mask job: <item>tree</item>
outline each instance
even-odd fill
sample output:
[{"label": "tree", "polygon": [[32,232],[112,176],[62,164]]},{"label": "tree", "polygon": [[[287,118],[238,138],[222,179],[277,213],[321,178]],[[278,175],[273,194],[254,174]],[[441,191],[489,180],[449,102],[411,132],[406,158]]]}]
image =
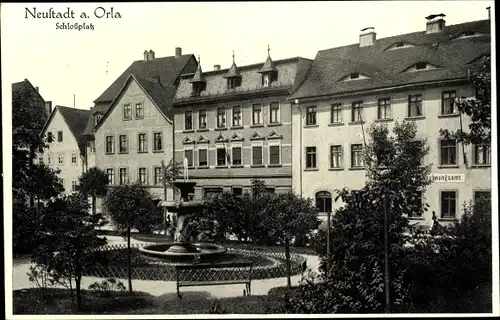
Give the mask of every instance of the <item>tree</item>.
[{"label": "tree", "polygon": [[153,212],[157,209],[154,204],[152,197],[147,189],[136,183],[137,184],[119,186],[110,190],[105,199],[104,204],[108,213],[118,230],[122,231],[127,239],[127,249],[128,261],[127,265],[128,275],[128,283],[129,291],[132,292],[132,282],[131,249],[130,243],[131,239],[131,229],[136,228],[140,222],[144,223],[144,217],[148,217]]},{"label": "tree", "polygon": [[279,244],[284,246],[287,266],[287,286],[291,287],[290,249],[290,245],[296,236],[302,234],[306,234],[319,227],[320,222],[317,216],[317,209],[312,203],[312,199],[303,199],[291,192],[282,194],[274,194],[269,197],[267,206],[264,206],[263,215],[269,217],[269,238],[276,239]]},{"label": "tree", "polygon": [[[390,290],[392,304],[400,308],[408,299],[408,289],[405,285],[405,269],[402,263],[406,253],[405,246],[410,239],[406,234],[409,228],[408,215],[424,212],[425,208],[415,195],[416,191],[424,191],[430,182],[430,165],[423,165],[423,159],[429,149],[424,141],[418,140],[416,125],[411,122],[395,123],[392,137],[386,125],[373,125],[369,131],[369,143],[365,148],[364,158],[368,180],[365,186],[359,190],[337,190],[338,195],[336,200],[341,199],[344,204],[332,217],[331,256],[321,258],[319,284],[311,281],[301,286],[289,305],[292,312],[329,313],[368,313],[381,312],[387,307],[384,287]],[[386,213],[388,218],[388,241],[390,249],[387,261],[391,276],[390,286],[385,285],[385,260],[384,217]]]},{"label": "tree", "polygon": [[53,282],[68,282],[73,295],[71,283],[74,278],[75,284],[78,311],[82,308],[81,289],[81,282],[83,270],[93,264],[99,253],[90,250],[106,243],[106,239],[98,236],[95,228],[104,224],[101,215],[88,215],[88,199],[81,194],[77,193],[56,199],[48,203],[47,207],[42,210],[36,235],[38,245],[32,256],[33,262],[42,265],[47,266]]},{"label": "tree", "polygon": [[30,172],[28,177],[27,192],[30,196],[37,200],[39,205],[41,201],[45,201],[57,196],[63,192],[64,192],[64,188],[62,184],[62,180],[58,176],[61,170],[54,170],[43,164],[35,164],[30,168]]},{"label": "tree", "polygon": [[109,182],[108,176],[103,170],[96,167],[91,167],[88,171],[83,173],[79,178],[79,190],[86,196],[90,195],[92,198],[92,214],[96,215],[96,197],[103,197],[106,195]]},{"label": "tree", "polygon": [[472,143],[475,144],[484,143],[488,144],[491,143],[491,73],[490,57],[485,59],[481,72],[475,73],[469,78],[476,92],[476,97],[472,98],[461,97],[455,101],[455,105],[460,113],[470,118],[469,130],[467,131],[460,128],[455,131],[451,131],[448,129],[441,129],[440,132],[443,137],[447,139],[454,139],[458,142],[467,145]]}]

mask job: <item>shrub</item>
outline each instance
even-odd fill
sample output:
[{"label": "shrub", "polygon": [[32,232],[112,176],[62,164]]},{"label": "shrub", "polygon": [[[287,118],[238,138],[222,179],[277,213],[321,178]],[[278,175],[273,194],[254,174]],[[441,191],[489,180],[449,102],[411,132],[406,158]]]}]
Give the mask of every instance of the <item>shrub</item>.
[{"label": "shrub", "polygon": [[95,282],[90,285],[89,285],[88,289],[90,290],[94,290],[100,292],[103,296],[108,297],[110,297],[113,291],[120,291],[118,292],[126,291],[126,287],[125,286],[121,281],[117,281],[117,280],[113,278],[109,278],[109,279],[101,281],[99,284],[99,282]]}]

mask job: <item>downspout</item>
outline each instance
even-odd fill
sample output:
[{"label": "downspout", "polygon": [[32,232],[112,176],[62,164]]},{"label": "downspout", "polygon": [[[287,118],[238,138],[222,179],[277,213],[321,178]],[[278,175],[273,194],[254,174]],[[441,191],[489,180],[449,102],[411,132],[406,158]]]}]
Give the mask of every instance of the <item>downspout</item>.
[{"label": "downspout", "polygon": [[[175,155],[176,155],[175,135],[175,112],[173,112],[172,121],[172,140],[173,144],[172,161],[172,171],[173,175],[172,180],[172,184],[174,183],[176,178],[176,159]],[[173,201],[175,201],[175,187],[172,185],[171,187],[172,189]]]},{"label": "downspout", "polygon": [[300,153],[299,164],[299,170],[300,190],[300,196],[302,199],[303,193],[302,170],[303,166],[302,161],[302,155],[303,157],[302,148],[303,144],[302,137],[302,133],[303,129],[302,120],[303,116],[302,114],[302,110],[299,105],[299,100],[295,98],[295,102],[300,112],[300,120],[299,124],[300,128],[299,129],[299,135],[300,147],[299,145],[300,150],[299,155]]}]

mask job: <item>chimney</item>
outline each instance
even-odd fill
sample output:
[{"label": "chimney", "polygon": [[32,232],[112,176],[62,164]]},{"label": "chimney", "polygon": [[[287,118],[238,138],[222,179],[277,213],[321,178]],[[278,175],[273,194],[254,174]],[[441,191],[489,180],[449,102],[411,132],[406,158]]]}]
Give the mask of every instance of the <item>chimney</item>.
[{"label": "chimney", "polygon": [[144,52],[144,61],[148,61],[149,59],[149,53],[146,49]]},{"label": "chimney", "polygon": [[376,34],[373,27],[368,27],[361,30],[360,39],[359,41],[360,47],[371,46],[373,45],[376,39]]},{"label": "chimney", "polygon": [[155,52],[152,50],[150,50],[149,53],[149,60],[154,60],[155,58]]},{"label": "chimney", "polygon": [[445,21],[444,18],[446,15],[441,13],[442,14],[437,14],[429,15],[429,16],[425,18],[428,20],[426,24],[426,32],[427,34],[440,32],[444,29],[445,25]]},{"label": "chimney", "polygon": [[39,92],[39,87],[37,87],[39,86],[35,87],[36,91]]},{"label": "chimney", "polygon": [[221,68],[222,67],[218,64],[217,64],[215,65],[214,66],[214,71],[219,71]]},{"label": "chimney", "polygon": [[45,108],[48,116],[49,115],[50,115],[52,111],[52,101],[46,101],[45,104]]},{"label": "chimney", "polygon": [[176,47],[175,50],[175,57],[178,58],[182,55],[182,48],[180,47]]}]

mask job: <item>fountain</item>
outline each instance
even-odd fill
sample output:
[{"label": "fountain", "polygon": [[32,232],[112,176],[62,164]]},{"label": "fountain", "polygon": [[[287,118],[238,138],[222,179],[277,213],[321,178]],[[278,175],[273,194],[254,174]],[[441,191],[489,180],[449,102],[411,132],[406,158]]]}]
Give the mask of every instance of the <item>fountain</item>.
[{"label": "fountain", "polygon": [[212,243],[207,243],[193,242],[190,236],[186,231],[187,223],[190,218],[200,213],[203,202],[189,199],[189,194],[193,192],[196,182],[188,180],[187,167],[185,163],[184,170],[184,180],[174,182],[174,186],[179,189],[181,194],[180,201],[170,201],[165,203],[167,210],[174,213],[176,217],[173,221],[176,225],[173,243],[167,244],[154,244],[144,246],[138,249],[142,254],[151,257],[160,259],[163,261],[175,262],[212,261],[217,258],[226,253],[226,248],[220,245]]}]

